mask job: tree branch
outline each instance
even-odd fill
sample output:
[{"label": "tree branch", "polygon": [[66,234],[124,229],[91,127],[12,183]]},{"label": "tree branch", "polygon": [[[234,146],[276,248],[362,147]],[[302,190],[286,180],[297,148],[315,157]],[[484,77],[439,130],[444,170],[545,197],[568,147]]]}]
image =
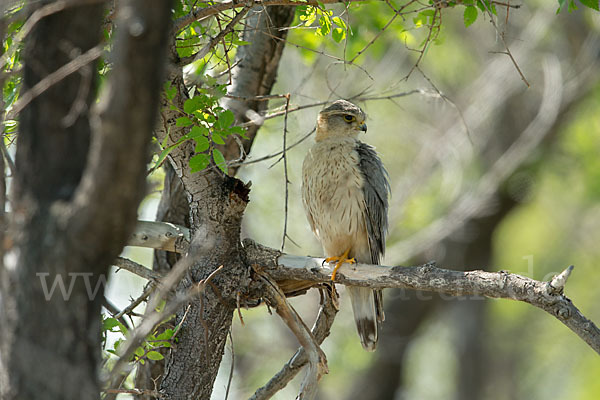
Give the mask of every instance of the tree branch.
[{"label": "tree branch", "polygon": [[277,313],[291,330],[298,340],[304,350],[308,364],[308,370],[302,383],[298,399],[313,399],[316,394],[318,382],[322,375],[328,373],[327,363],[325,355],[319,346],[316,339],[308,329],[298,314],[287,301],[285,296],[277,284],[273,282],[269,276],[259,272],[258,274],[264,283],[265,297],[269,304],[275,308]]},{"label": "tree branch", "polygon": [[163,277],[162,275],[139,264],[131,260],[122,257],[118,257],[112,264],[118,268],[126,270],[132,273],[150,281],[155,281]]},{"label": "tree branch", "polygon": [[234,1],[219,3],[209,7],[203,8],[198,8],[186,15],[177,19],[174,23],[174,30],[177,32],[184,28],[191,23],[197,21],[216,15],[224,11],[237,8],[246,7],[249,5],[262,7],[273,6],[287,6],[312,5],[316,6],[320,3],[325,4],[353,2],[360,2],[366,0],[347,0],[343,1],[339,0],[324,0],[320,1],[314,0],[308,0],[304,2],[292,0],[250,0],[246,2],[242,1]]},{"label": "tree branch", "polygon": [[[552,315],[574,332],[600,355],[600,329],[580,312],[570,299],[561,293],[572,266],[549,282],[543,282],[503,271],[496,272],[474,271],[457,271],[438,268],[433,262],[419,266],[411,267],[396,266],[392,267],[363,264],[352,265],[344,264],[338,272],[336,282],[346,285],[370,287],[375,289],[392,288],[403,288],[449,294],[453,296],[482,296],[490,298],[502,298],[520,301],[536,306]],[[305,288],[330,281],[331,268],[321,266],[325,259],[288,255],[256,244],[247,238],[244,242],[248,262],[255,267],[259,266],[275,280],[286,293],[285,285],[279,284],[293,281],[300,282]]]},{"label": "tree branch", "polygon": [[184,254],[188,251],[190,236],[190,230],[183,226],[166,222],[144,221],[138,221],[134,232],[129,239],[128,245],[131,246],[150,248]]},{"label": "tree branch", "polygon": [[[296,352],[277,374],[276,374],[262,387],[258,389],[249,400],[265,400],[269,399],[286,386],[297,374],[308,361],[308,356],[305,351],[304,347],[300,347]],[[338,310],[338,298],[337,293],[332,287],[321,290],[322,300],[322,304],[316,320],[311,332],[319,345],[329,336],[330,330]]]}]

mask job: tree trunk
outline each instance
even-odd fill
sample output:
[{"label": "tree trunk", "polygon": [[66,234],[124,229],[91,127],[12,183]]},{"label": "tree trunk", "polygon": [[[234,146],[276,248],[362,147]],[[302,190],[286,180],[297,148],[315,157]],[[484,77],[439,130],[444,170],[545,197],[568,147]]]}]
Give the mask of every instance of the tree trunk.
[{"label": "tree trunk", "polygon": [[[12,222],[9,233],[11,242],[1,271],[0,349],[2,353],[0,398],[6,399],[99,399],[98,367],[101,360],[100,312],[108,266],[121,250],[135,224],[137,207],[144,194],[145,172],[152,127],[155,121],[169,21],[170,3],[156,0],[149,6],[146,0],[123,2],[131,12],[120,17],[114,45],[112,74],[106,83],[106,90],[94,113],[90,112],[95,103],[97,78],[96,65],[92,63],[56,83],[26,106],[20,115],[20,126],[16,159],[17,171],[14,182]],[[103,5],[71,6],[42,19],[28,36],[23,56],[24,64],[23,93],[73,58],[100,44]]]},{"label": "tree trunk", "polygon": [[[220,365],[236,302],[237,293],[246,291],[249,283],[249,274],[240,243],[241,220],[247,200],[248,189],[238,180],[224,175],[213,169],[192,176],[187,165],[191,153],[185,143],[171,153],[177,177],[167,176],[169,188],[179,187],[187,193],[192,226],[195,231],[190,253],[195,252],[196,264],[191,273],[191,278],[195,281],[205,278],[220,265],[225,266],[212,281],[219,293],[209,288],[201,299],[193,301],[177,314],[177,323],[186,318],[178,335],[178,343],[169,356],[160,390],[174,399],[193,398],[210,398],[215,379]],[[235,60],[239,62],[233,73],[233,88],[230,94],[247,97],[269,94],[274,84],[284,43],[270,36],[285,38],[287,31],[278,28],[289,26],[293,18],[294,7],[274,7],[253,9],[245,27],[244,39],[252,43],[239,49]],[[184,209],[177,200],[182,196],[170,190],[161,201],[161,213],[168,218],[181,218]],[[241,101],[242,107],[233,108],[241,121],[246,110],[264,111],[268,102]],[[237,142],[230,140],[222,149],[227,160],[239,158]],[[244,151],[249,151],[259,126],[252,126],[248,133],[249,140],[243,140]],[[182,84],[180,78],[173,78],[173,82],[180,86],[176,102],[184,102]],[[169,139],[175,141],[183,131],[173,127]],[[177,289],[184,290],[192,284],[188,276]],[[166,123],[174,121],[167,111],[163,117]],[[166,212],[162,207],[169,203],[172,210]],[[144,379],[145,388],[152,384],[150,380]],[[165,132],[161,131],[156,134],[162,139]],[[237,168],[233,168],[228,171],[233,174]],[[181,178],[182,187],[177,182]]]}]

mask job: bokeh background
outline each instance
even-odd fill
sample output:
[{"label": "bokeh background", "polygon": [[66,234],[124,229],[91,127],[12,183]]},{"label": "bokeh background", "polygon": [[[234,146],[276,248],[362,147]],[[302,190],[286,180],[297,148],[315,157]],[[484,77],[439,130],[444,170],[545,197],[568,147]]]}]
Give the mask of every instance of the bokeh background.
[{"label": "bokeh background", "polygon": [[[531,0],[508,13],[500,5],[493,23],[482,13],[474,24],[465,29],[462,8],[443,10],[443,28],[418,65],[418,47],[428,32],[416,22],[400,18],[379,34],[392,15],[383,1],[329,8],[348,19],[353,34],[340,44],[315,34],[315,29],[299,25],[290,31],[274,93],[291,93],[291,107],[350,97],[368,113],[368,133],[361,139],[375,146],[389,171],[392,186],[390,228],[384,265],[414,265],[435,259],[444,268],[505,270],[545,281],[571,264],[576,265],[565,294],[593,321],[600,322],[600,140],[600,14],[584,9],[556,14],[557,3]],[[476,297],[453,298],[437,294],[397,290],[385,291],[386,320],[381,331],[379,348],[374,354],[363,351],[355,331],[349,302],[341,286],[341,307],[330,336],[322,346],[328,358],[330,373],[321,379],[319,399],[558,399],[593,400],[600,398],[600,361],[596,353],[556,319],[531,306],[506,300],[487,300]],[[223,399],[233,358],[234,373],[229,399],[247,398],[277,372],[299,346],[282,322],[264,307],[243,311],[244,325],[237,318],[212,398]],[[284,166],[278,156],[242,167],[238,175],[243,181],[252,181],[251,201],[246,211],[243,235],[275,249],[282,246],[285,196]],[[290,178],[287,253],[319,256],[323,254],[305,219],[300,196],[302,159],[313,140],[312,136],[286,152]],[[267,119],[253,146],[248,162],[282,150],[284,119]],[[108,298],[120,308],[142,291],[144,282],[121,271],[109,280]],[[289,113],[287,143],[295,143],[312,131],[320,106]],[[311,293],[290,300],[310,326],[318,310],[318,293]],[[153,220],[162,179],[160,171],[150,178],[157,185],[140,209],[141,218]],[[152,257],[148,250],[128,248],[126,256],[151,267]],[[302,374],[274,398],[287,400],[296,396]],[[351,58],[375,37],[375,42],[355,62],[361,68],[338,61]],[[509,59],[502,38],[508,43],[519,69]],[[284,101],[272,100],[269,108],[283,107]]]}]

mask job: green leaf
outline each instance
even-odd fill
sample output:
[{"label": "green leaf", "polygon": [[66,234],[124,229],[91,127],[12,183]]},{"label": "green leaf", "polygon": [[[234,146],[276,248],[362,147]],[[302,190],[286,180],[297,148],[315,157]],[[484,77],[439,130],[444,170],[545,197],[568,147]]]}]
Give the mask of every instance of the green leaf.
[{"label": "green leaf", "polygon": [[184,103],[184,111],[189,114],[190,114],[199,109],[200,109],[201,100],[202,99],[198,97],[194,97],[190,99],[187,99]]},{"label": "green leaf", "polygon": [[317,33],[321,36],[327,36],[331,31],[331,21],[328,15],[324,14],[319,19],[320,27],[317,31]]},{"label": "green leaf", "polygon": [[193,124],[193,122],[187,117],[178,117],[176,121],[176,126],[179,127],[185,127]]},{"label": "green leaf", "polygon": [[190,160],[189,163],[192,172],[198,172],[204,170],[209,164],[209,159],[207,154],[202,153],[194,155]]},{"label": "green leaf", "polygon": [[143,348],[142,347],[138,347],[134,352],[134,354],[138,356],[138,357],[142,357],[143,356],[145,352]]},{"label": "green leaf", "polygon": [[221,135],[219,133],[215,132],[213,132],[212,139],[212,141],[216,143],[221,145],[225,144],[225,142]]},{"label": "green leaf", "polygon": [[228,129],[227,128],[232,125],[235,119],[233,112],[229,110],[225,110],[225,111],[219,114],[216,126],[222,130]]},{"label": "green leaf", "polygon": [[332,20],[336,25],[344,29],[344,30],[347,29],[347,25],[345,21],[341,18],[336,16],[337,17],[333,17]]},{"label": "green leaf", "polygon": [[218,149],[214,149],[213,152],[213,159],[216,165],[226,174],[227,174],[227,170],[226,161],[223,155]]},{"label": "green leaf", "polygon": [[193,139],[196,141],[195,152],[197,153],[201,153],[206,151],[209,147],[209,143],[208,139],[204,136],[200,136],[196,138]]},{"label": "green leaf", "polygon": [[150,169],[149,173],[153,172],[161,166],[165,159],[171,151],[177,147],[180,143],[175,144],[177,145],[170,146],[163,149],[159,155],[156,162],[152,168]]},{"label": "green leaf", "polygon": [[147,353],[147,358],[151,360],[156,361],[164,359],[164,356],[160,353],[156,351],[151,351]]},{"label": "green leaf", "polygon": [[165,93],[167,97],[168,100],[171,101],[173,100],[176,94],[176,87],[171,84],[171,82],[166,81],[164,87]]},{"label": "green leaf", "polygon": [[241,137],[245,139],[249,139],[248,138],[246,135],[246,129],[242,127],[236,126],[229,128],[229,133],[232,134],[237,134]]},{"label": "green leaf", "polygon": [[468,27],[473,24],[476,20],[478,16],[478,12],[476,7],[472,6],[466,6],[464,10],[464,23],[465,27]]},{"label": "green leaf", "polygon": [[332,38],[338,43],[340,43],[344,39],[346,35],[346,31],[341,28],[334,28],[332,31]]},{"label": "green leaf", "polygon": [[600,11],[600,4],[599,0],[580,0],[581,3],[585,6],[589,8],[593,9],[597,11]]},{"label": "green leaf", "polygon": [[489,0],[477,0],[477,5],[481,11],[487,14],[487,13],[489,9],[489,12],[495,15],[497,15],[497,13],[495,5]]},{"label": "green leaf", "polygon": [[194,125],[190,131],[186,136],[187,138],[196,140],[202,136],[206,137],[208,134],[208,130],[206,127],[198,125]]},{"label": "green leaf", "polygon": [[173,329],[167,329],[160,334],[157,337],[158,340],[168,340],[172,338],[174,331]]},{"label": "green leaf", "polygon": [[119,323],[117,319],[108,317],[110,318],[106,318],[103,322],[103,325],[102,330],[104,331],[108,330],[112,330],[112,328],[116,327],[120,324]]}]

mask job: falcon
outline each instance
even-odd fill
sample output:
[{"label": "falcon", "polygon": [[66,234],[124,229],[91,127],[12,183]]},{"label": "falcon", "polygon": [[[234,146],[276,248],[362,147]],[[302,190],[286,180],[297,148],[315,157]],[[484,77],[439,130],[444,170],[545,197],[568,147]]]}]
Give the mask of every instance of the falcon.
[{"label": "falcon", "polygon": [[[357,106],[345,100],[337,100],[318,114],[315,143],[308,152],[303,162],[303,181],[302,190],[303,204],[312,230],[322,245],[327,262],[336,262],[331,278],[334,282],[337,270],[345,263],[355,263],[378,264],[385,251],[385,237],[388,225],[387,216],[390,187],[387,172],[373,147],[360,141],[357,137],[367,130],[365,113]],[[384,320],[382,291],[348,285],[347,290],[350,297],[357,329],[363,347],[368,351],[375,351],[378,339],[378,326]]]}]

